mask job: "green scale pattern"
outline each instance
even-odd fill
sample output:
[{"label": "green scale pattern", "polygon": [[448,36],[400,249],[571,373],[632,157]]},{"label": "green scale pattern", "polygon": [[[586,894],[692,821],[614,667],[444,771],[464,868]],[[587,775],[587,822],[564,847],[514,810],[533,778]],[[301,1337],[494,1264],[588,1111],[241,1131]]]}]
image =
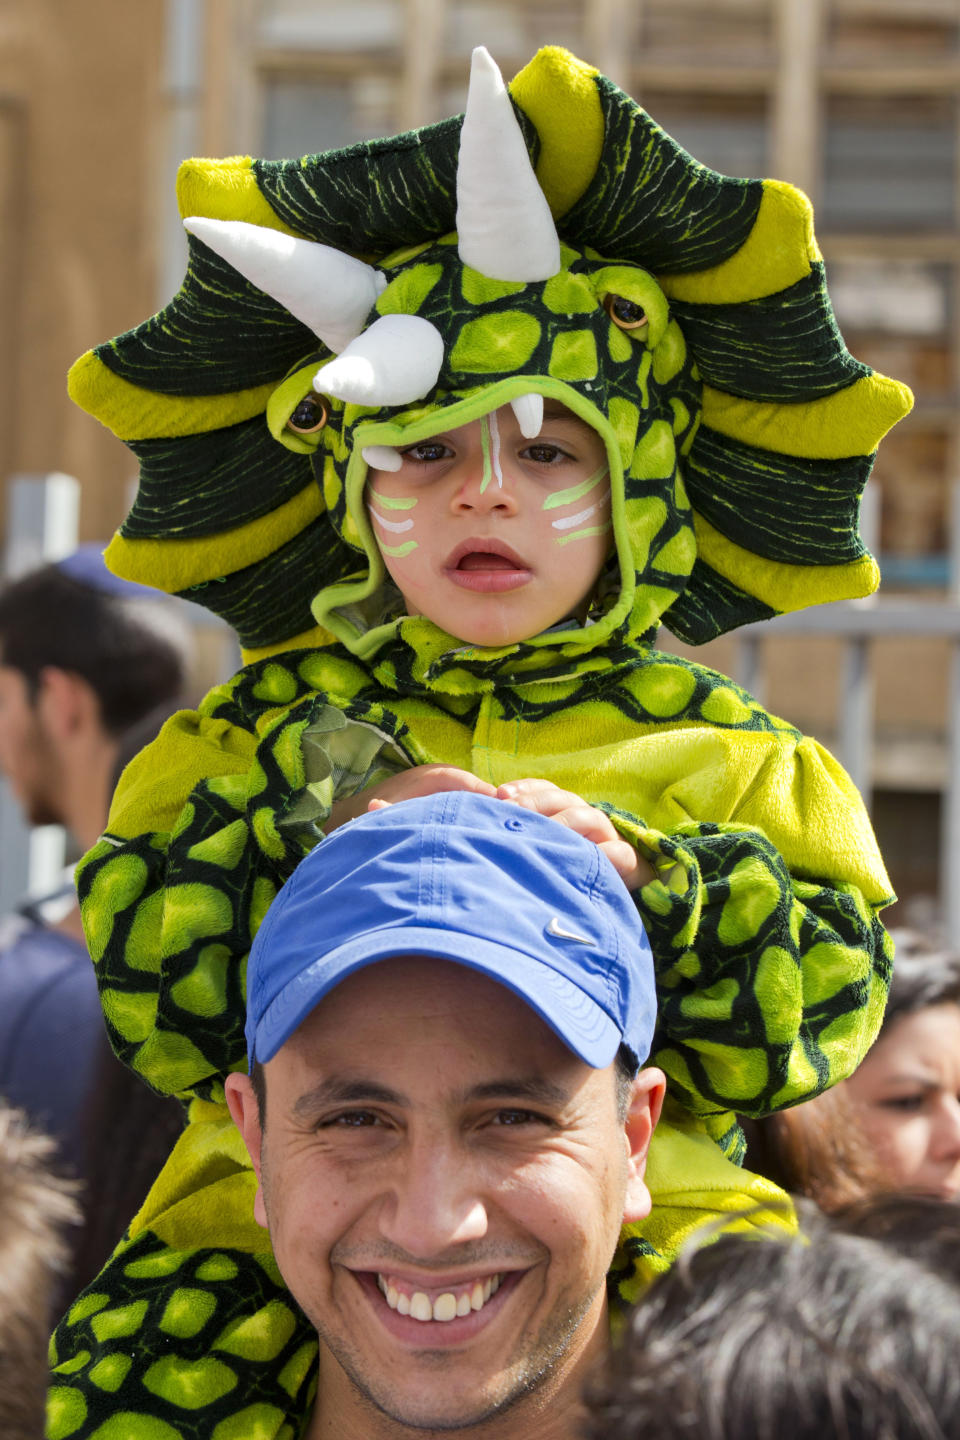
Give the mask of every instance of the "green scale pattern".
[{"label": "green scale pattern", "polygon": [[[52,1383],[48,1399],[47,1440],[65,1440],[82,1432],[109,1440],[295,1440],[315,1390],[317,1335],[286,1291],[270,1252],[255,1256],[234,1250],[177,1251],[148,1233],[121,1243],[110,1264],[108,1289],[100,1280],[81,1295],[62,1320],[51,1343]],[[98,1424],[101,1402],[110,1417]]]},{"label": "green scale pattern", "polygon": [[[365,668],[343,649],[294,652],[250,666],[206,699],[200,711],[209,723],[258,738],[246,773],[211,777],[192,788],[172,834],[146,834],[117,847],[103,840],[83,863],[80,890],[88,932],[104,941],[97,965],[113,1042],[124,1060],[159,1089],[219,1101],[225,1072],[245,1065],[243,974],[248,945],[277,888],[319,836],[322,813],[296,821],[307,780],[302,735],[328,705],[391,739],[412,764],[463,755],[486,707],[520,727],[532,752],[556,721],[587,712],[598,732],[620,734],[713,730],[794,744],[800,737],[721,675],[641,643],[607,654],[608,665],[592,670],[590,657],[564,683],[556,655],[553,674],[514,683],[503,673],[510,660],[434,656],[429,687],[408,667],[399,687],[390,655]],[[656,959],[660,1015],[652,1059],[667,1070],[671,1092],[694,1112],[729,1157],[739,1160],[742,1142],[732,1111],[755,1114],[806,1097],[836,1079],[878,1023],[890,970],[889,950],[876,914],[854,888],[791,875],[776,847],[756,828],[702,822],[655,833],[618,802],[622,792],[591,793],[586,797],[604,806],[627,837],[643,845],[675,883],[647,886],[638,899]],[[103,1440],[101,1417],[130,1417],[130,1435],[165,1440],[259,1434],[250,1417],[264,1415],[263,1437],[293,1433],[309,1412],[314,1341],[290,1298],[275,1287],[270,1263],[231,1251],[172,1252],[149,1232],[121,1251],[58,1329],[54,1436]],[[226,1354],[213,1343],[236,1318],[263,1313],[273,1303],[283,1347],[272,1361]],[[625,1239],[611,1273],[611,1289],[635,1294],[637,1277],[664,1263],[640,1232]],[[106,1310],[139,1317],[136,1345],[97,1334],[98,1296]],[[183,1291],[197,1292],[190,1313],[211,1316],[195,1334],[174,1334],[163,1319]],[[100,1394],[97,1368],[120,1350],[131,1360],[116,1391]],[[227,1309],[206,1267],[215,1258],[236,1265]],[[466,675],[474,682],[468,693],[441,686]],[[744,1083],[743,1059],[749,1059],[752,1090]],[[292,1372],[300,1388],[281,1395]]]},{"label": "green scale pattern", "polygon": [[[200,715],[259,740],[248,774],[206,779],[193,789],[171,835],[147,834],[117,845],[103,839],[83,864],[78,885],[88,933],[98,937],[98,974],[115,1047],[122,1059],[162,1092],[221,1100],[222,1077],[245,1063],[243,972],[251,939],[274,893],[321,836],[320,821],[292,821],[307,782],[300,738],[328,705],[390,738],[411,765],[461,758],[473,743],[483,691],[449,702],[437,689],[410,697],[391,691],[337,647],[328,652],[298,652],[250,666],[204,701]],[[680,890],[658,884],[641,905],[657,966],[661,1018],[653,1059],[671,1072],[678,1097],[697,1114],[763,1113],[784,1103],[806,1098],[836,1078],[834,1061],[867,1022],[873,988],[887,985],[889,966],[881,923],[853,886],[818,885],[814,877],[793,878],[779,852],[762,833],[739,824],[688,823],[655,835],[640,816],[622,809],[620,793],[590,793],[586,797],[606,808],[624,833],[656,853],[658,868],[683,872]],[[599,732],[629,734],[698,727],[800,740],[728,679],[675,656],[640,647],[619,667],[612,665],[564,686],[543,677],[517,686],[498,684],[493,701],[496,718],[520,723],[531,755],[538,750],[537,728],[554,725],[558,717],[588,710]],[[776,1034],[780,1010],[791,988],[803,987],[826,956],[844,984],[817,991],[797,1033]],[[753,1094],[730,1088],[730,1052],[738,1047],[763,1054],[762,1081]],[[796,1087],[790,1073],[799,1049],[805,1058],[804,1083]],[[674,714],[665,714],[671,689],[677,698]],[[748,874],[746,893],[735,877]],[[757,984],[766,970],[777,979]],[[388,658],[375,671],[393,669]]]}]

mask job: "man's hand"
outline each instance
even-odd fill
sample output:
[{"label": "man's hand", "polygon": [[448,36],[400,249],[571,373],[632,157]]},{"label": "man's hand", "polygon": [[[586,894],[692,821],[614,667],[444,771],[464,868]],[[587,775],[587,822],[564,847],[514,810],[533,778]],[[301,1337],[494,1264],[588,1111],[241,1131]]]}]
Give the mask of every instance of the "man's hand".
[{"label": "man's hand", "polygon": [[495,793],[498,797],[553,818],[597,845],[613,864],[628,890],[633,891],[655,879],[652,865],[626,840],[620,836],[608,816],[573,793],[562,790],[546,779],[529,778],[502,784]]},{"label": "man's hand", "polygon": [[328,834],[338,827],[362,814],[405,800],[448,791],[469,791],[494,797],[497,793],[492,785],[455,766],[440,764],[426,764],[399,772],[388,779],[334,803],[329,820],[324,828]]}]

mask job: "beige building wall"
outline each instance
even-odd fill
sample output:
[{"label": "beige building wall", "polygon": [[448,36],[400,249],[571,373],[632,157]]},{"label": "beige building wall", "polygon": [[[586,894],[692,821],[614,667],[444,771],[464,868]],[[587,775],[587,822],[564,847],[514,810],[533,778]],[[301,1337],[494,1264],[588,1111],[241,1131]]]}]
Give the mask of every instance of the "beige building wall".
[{"label": "beige building wall", "polygon": [[135,464],[124,446],[68,402],[65,385],[66,368],[82,351],[141,320],[155,308],[157,251],[154,211],[166,0],[0,0],[0,470],[5,486],[13,474],[64,470],[82,480],[81,538],[107,537],[121,518]]}]

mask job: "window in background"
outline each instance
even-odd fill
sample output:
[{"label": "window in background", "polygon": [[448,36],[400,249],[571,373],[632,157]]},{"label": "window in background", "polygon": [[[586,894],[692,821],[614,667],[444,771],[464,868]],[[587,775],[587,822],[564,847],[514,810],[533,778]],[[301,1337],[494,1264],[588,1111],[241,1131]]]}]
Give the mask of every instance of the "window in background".
[{"label": "window in background", "polygon": [[699,96],[693,101],[672,93],[666,94],[651,88],[643,92],[643,104],[666,131],[701,162],[726,175],[760,179],[769,173],[768,136],[765,99],[761,96]]},{"label": "window in background", "polygon": [[888,231],[951,227],[955,224],[957,144],[956,103],[949,98],[912,96],[907,100],[836,97],[827,104],[823,183],[819,209],[821,227],[850,232],[855,230]]}]

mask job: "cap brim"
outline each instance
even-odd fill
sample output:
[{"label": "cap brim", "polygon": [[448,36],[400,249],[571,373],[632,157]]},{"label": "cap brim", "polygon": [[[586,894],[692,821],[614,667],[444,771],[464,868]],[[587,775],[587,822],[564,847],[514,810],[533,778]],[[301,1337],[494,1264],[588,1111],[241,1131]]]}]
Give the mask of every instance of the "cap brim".
[{"label": "cap brim", "polygon": [[[385,959],[416,955],[447,960],[488,976],[518,996],[548,1025],[571,1051],[592,1068],[603,1068],[612,1063],[623,1040],[619,1027],[595,1001],[553,968],[516,949],[472,936],[421,926],[403,926],[359,938],[328,953],[305,967],[280,990],[265,1010],[249,1043],[250,1060],[269,1062],[321,999],[351,974]],[[456,943],[456,954],[451,954],[451,939]]]}]

